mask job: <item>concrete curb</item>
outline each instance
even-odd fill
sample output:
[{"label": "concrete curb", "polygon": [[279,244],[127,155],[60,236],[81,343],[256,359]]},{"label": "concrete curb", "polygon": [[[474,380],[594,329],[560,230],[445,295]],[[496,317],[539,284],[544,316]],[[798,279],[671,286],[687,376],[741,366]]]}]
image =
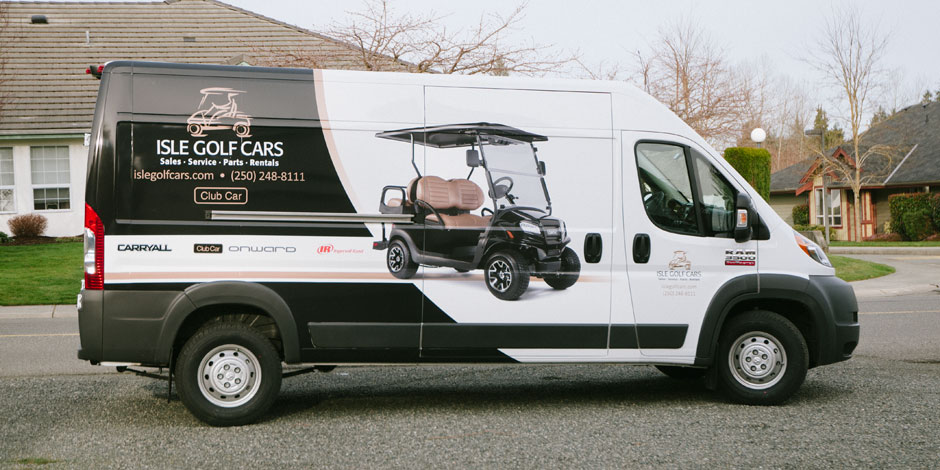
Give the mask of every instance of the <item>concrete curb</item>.
[{"label": "concrete curb", "polygon": [[846,254],[875,255],[903,255],[926,256],[940,256],[940,247],[855,247],[835,246],[830,248],[829,253],[841,255]]},{"label": "concrete curb", "polygon": [[0,319],[37,318],[77,318],[77,307],[73,304],[63,305],[36,305],[14,306],[0,306]]}]

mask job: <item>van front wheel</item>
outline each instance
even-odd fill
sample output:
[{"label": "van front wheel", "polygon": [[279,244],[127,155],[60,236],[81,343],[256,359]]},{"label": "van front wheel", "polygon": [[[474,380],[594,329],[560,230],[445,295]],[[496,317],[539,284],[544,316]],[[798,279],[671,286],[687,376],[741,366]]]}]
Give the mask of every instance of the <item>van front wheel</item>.
[{"label": "van front wheel", "polygon": [[717,359],[719,386],[732,401],[752,405],[775,405],[784,401],[797,391],[804,381],[808,367],[808,351],[806,343],[798,328],[786,318],[772,312],[756,310],[732,318],[722,330]]},{"label": "van front wheel", "polygon": [[175,376],[181,401],[198,419],[215,426],[230,426],[248,424],[260,418],[274,402],[279,392],[281,383],[281,361],[277,351],[267,338],[247,325],[235,322],[211,323],[196,332],[186,343],[178,356]]}]

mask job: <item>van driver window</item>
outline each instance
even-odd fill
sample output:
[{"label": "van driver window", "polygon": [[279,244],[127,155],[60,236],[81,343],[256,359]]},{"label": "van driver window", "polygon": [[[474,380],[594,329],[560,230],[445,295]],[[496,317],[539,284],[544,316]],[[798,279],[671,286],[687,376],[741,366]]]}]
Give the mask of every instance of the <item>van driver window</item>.
[{"label": "van driver window", "polygon": [[697,151],[692,150],[695,168],[696,178],[701,195],[701,203],[702,219],[705,226],[706,235],[729,238],[734,236],[735,207],[737,192],[735,188],[729,184],[725,177]]},{"label": "van driver window", "polygon": [[683,146],[655,143],[641,143],[636,146],[637,164],[644,207],[649,217],[656,225],[665,230],[678,233],[700,235],[700,230],[696,213],[692,189]]}]

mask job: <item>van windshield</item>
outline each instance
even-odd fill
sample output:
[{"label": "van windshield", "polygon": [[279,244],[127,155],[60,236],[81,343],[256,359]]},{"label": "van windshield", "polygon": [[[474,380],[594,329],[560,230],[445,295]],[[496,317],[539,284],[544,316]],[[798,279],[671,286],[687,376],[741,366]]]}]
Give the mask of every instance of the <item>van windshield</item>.
[{"label": "van windshield", "polygon": [[550,212],[549,197],[542,177],[539,173],[534,149],[530,143],[494,136],[481,136],[481,149],[492,186],[488,195],[495,200],[499,209],[514,207],[526,207],[545,212]]}]

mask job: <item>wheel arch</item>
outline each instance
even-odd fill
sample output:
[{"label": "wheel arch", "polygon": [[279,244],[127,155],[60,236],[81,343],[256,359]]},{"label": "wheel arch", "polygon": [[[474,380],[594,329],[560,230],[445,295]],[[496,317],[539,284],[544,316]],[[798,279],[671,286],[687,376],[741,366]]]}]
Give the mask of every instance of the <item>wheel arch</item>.
[{"label": "wheel arch", "polygon": [[184,338],[179,335],[191,334],[195,329],[216,317],[234,313],[255,314],[271,318],[276,326],[281,342],[284,362],[295,363],[300,361],[299,339],[295,320],[289,307],[281,296],[268,287],[257,283],[232,281],[220,281],[193,285],[179,294],[169,307],[160,335],[156,357],[158,361],[169,358],[175,346]]},{"label": "wheel arch", "polygon": [[809,353],[809,366],[814,367],[820,363],[820,341],[831,334],[832,324],[831,315],[811,292],[809,279],[791,275],[767,274],[760,275],[754,274],[739,277],[726,282],[716,293],[706,311],[697,345],[695,365],[707,366],[713,364],[722,328],[731,318],[751,310],[765,310],[778,314],[793,323],[799,330],[806,342]]}]

